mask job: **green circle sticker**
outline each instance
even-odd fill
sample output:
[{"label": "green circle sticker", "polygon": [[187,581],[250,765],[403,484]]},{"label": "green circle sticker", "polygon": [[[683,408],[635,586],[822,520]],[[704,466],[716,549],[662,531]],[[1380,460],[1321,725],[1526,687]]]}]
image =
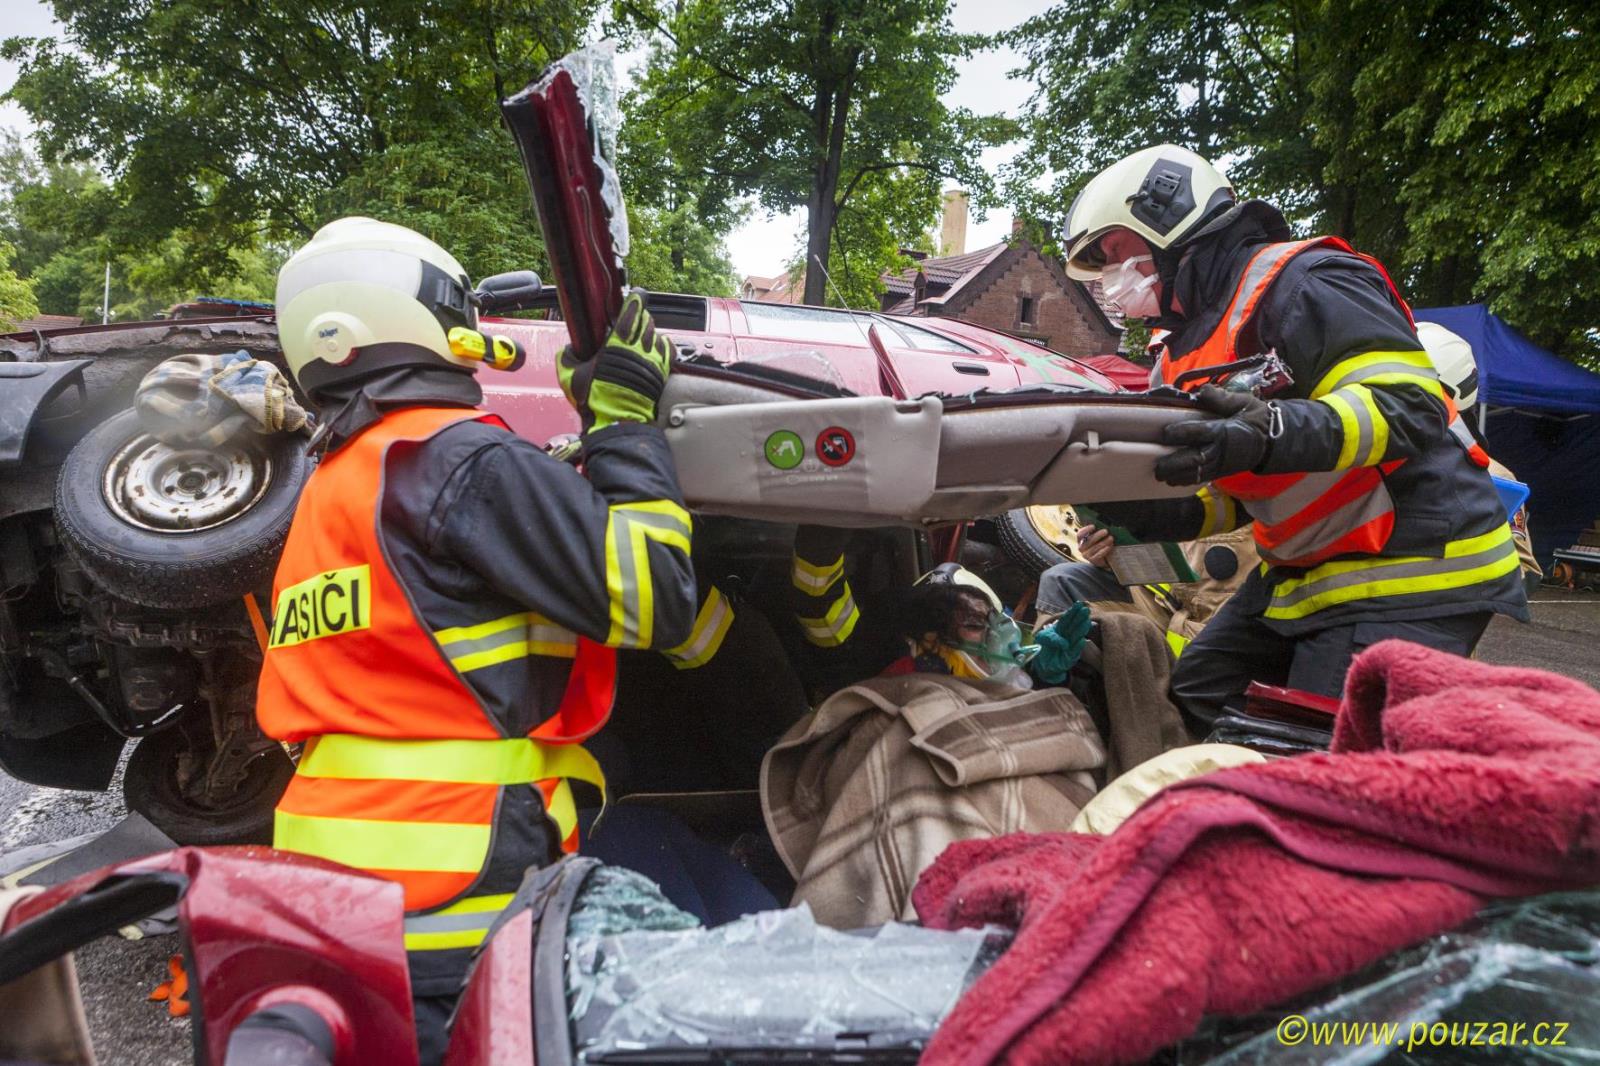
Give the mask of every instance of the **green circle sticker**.
[{"label": "green circle sticker", "polygon": [[778,430],[768,436],[764,444],[764,451],[767,461],[774,467],[781,470],[788,470],[798,466],[804,457],[804,443],[797,433],[787,430]]}]

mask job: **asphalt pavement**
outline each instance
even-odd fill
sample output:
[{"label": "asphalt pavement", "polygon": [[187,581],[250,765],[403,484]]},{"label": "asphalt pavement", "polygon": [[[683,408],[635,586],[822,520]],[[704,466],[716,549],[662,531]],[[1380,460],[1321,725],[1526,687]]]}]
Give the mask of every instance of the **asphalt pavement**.
[{"label": "asphalt pavement", "polygon": [[[149,992],[166,977],[167,958],[177,948],[173,937],[131,942],[111,937],[79,951],[77,962],[86,1010],[101,1061],[126,1066],[179,1066],[191,1062],[189,1021],[168,1016],[165,1005],[147,1000]],[[1497,617],[1480,645],[1477,657],[1488,662],[1538,667],[1572,676],[1600,689],[1600,594],[1541,590],[1531,605],[1535,623],[1526,626]],[[119,777],[107,793],[79,793],[28,786],[0,774],[0,864],[6,852],[108,829],[123,816]]]}]

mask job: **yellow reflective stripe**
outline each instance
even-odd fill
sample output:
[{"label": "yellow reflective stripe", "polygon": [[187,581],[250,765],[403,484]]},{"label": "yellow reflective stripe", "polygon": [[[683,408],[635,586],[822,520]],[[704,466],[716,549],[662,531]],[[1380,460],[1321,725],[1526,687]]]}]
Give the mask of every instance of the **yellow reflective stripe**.
[{"label": "yellow reflective stripe", "polygon": [[511,893],[466,898],[441,909],[407,916],[404,922],[404,947],[409,951],[475,947],[484,940],[490,928],[514,897]]},{"label": "yellow reflective stripe", "polygon": [[451,628],[435,631],[434,635],[444,653],[456,670],[463,673],[520,658],[537,655],[572,659],[576,654],[577,638],[575,633],[536,613],[522,612],[472,626]]},{"label": "yellow reflective stripe", "polygon": [[798,617],[798,621],[807,640],[814,645],[821,647],[837,646],[848,640],[859,620],[859,612],[854,603],[852,593],[847,582],[839,598],[834,601],[826,614],[820,618]]},{"label": "yellow reflective stripe", "polygon": [[[1383,565],[1440,560],[1431,557],[1368,557],[1324,563],[1301,577],[1280,581],[1276,587],[1280,592],[1288,592],[1328,577],[1368,569],[1376,565]],[[1494,547],[1510,537],[1509,524],[1477,536],[1446,544],[1442,558],[1450,558],[1466,556]],[[1261,569],[1264,574],[1269,567],[1264,562]]]},{"label": "yellow reflective stripe", "polygon": [[712,586],[697,616],[688,638],[681,644],[664,652],[678,669],[692,669],[703,665],[716,656],[735,616],[731,605],[716,586]]},{"label": "yellow reflective stripe", "polygon": [[453,627],[434,631],[435,638],[442,646],[463,641],[469,641],[498,634],[508,630],[538,624],[551,624],[547,618],[531,612],[521,612],[471,626]]},{"label": "yellow reflective stripe", "polygon": [[361,869],[457,873],[474,873],[480,870],[488,854],[492,833],[490,825],[407,822],[301,815],[279,810],[275,812],[274,847],[323,858]]},{"label": "yellow reflective stripe", "polygon": [[576,654],[576,643],[562,643],[542,641],[516,641],[495,648],[449,659],[452,665],[458,672],[464,673],[509,661],[534,656],[542,656],[560,658],[574,658]]},{"label": "yellow reflective stripe", "polygon": [[1321,402],[1331,408],[1338,414],[1342,429],[1342,440],[1341,449],[1335,463],[1335,469],[1343,470],[1355,464],[1355,456],[1361,436],[1360,425],[1354,410],[1346,396],[1341,393],[1333,393],[1319,398]]},{"label": "yellow reflective stripe", "polygon": [[527,737],[495,740],[373,738],[343,734],[327,734],[308,741],[296,772],[305,777],[359,780],[409,780],[501,785],[524,784],[555,778],[575,778],[603,787],[604,779],[596,760],[578,744],[544,744]]},{"label": "yellow reflective stripe", "polygon": [[1184,649],[1191,640],[1176,631],[1168,629],[1165,634],[1167,643],[1174,658],[1180,657]]},{"label": "yellow reflective stripe", "polygon": [[1462,588],[1511,573],[1520,566],[1508,524],[1481,535],[1447,544],[1442,558],[1416,556],[1400,557],[1374,557],[1323,564],[1300,578],[1281,581],[1273,589],[1271,605],[1264,611],[1265,618],[1300,619],[1327,607],[1355,600]]},{"label": "yellow reflective stripe", "polygon": [[1197,539],[1202,539],[1212,535],[1220,530],[1222,506],[1217,494],[1213,492],[1209,486],[1204,486],[1196,494],[1202,504],[1204,516],[1202,526]]},{"label": "yellow reflective stripe", "polygon": [[1381,463],[1388,448],[1390,437],[1389,424],[1370,389],[1364,383],[1345,386],[1320,398],[1320,402],[1334,409],[1339,415],[1344,436],[1340,454],[1334,469],[1341,470],[1356,466],[1372,466]]},{"label": "yellow reflective stripe", "polygon": [[1237,527],[1237,502],[1230,496],[1217,490],[1214,486],[1207,485],[1200,488],[1196,494],[1204,507],[1204,517],[1201,530],[1196,539],[1201,539],[1219,533],[1228,532]]},{"label": "yellow reflective stripe", "polygon": [[1360,400],[1371,418],[1372,444],[1366,455],[1358,460],[1360,466],[1374,466],[1382,462],[1389,445],[1390,431],[1388,422],[1371,391],[1365,384],[1359,384],[1340,391],[1355,394]]},{"label": "yellow reflective stripe", "polygon": [[690,517],[683,507],[669,499],[613,504],[610,509],[605,540],[607,593],[610,603],[610,628],[606,642],[610,646],[649,647],[653,633],[653,586],[649,564],[648,545],[653,541],[681,551],[687,556],[690,552]]},{"label": "yellow reflective stripe", "polygon": [[[1371,382],[1388,374],[1389,370],[1378,370],[1373,368],[1393,368],[1393,374],[1417,379],[1408,383],[1437,382],[1437,372],[1426,353],[1419,350],[1407,351],[1373,351],[1342,360],[1329,370],[1319,381],[1311,394],[1311,399],[1318,399],[1344,386],[1358,382]],[[1412,368],[1419,373],[1406,374],[1403,368]]]},{"label": "yellow reflective stripe", "polygon": [[1431,378],[1421,375],[1398,372],[1368,375],[1359,382],[1365,386],[1402,385],[1415,386],[1443,401],[1445,397],[1445,391],[1440,381],[1436,378]]},{"label": "yellow reflective stripe", "polygon": [[820,596],[827,592],[835,582],[844,576],[844,558],[842,553],[838,559],[827,565],[815,565],[796,555],[792,559],[791,578],[793,586],[801,592],[811,596]]},{"label": "yellow reflective stripe", "polygon": [[[567,840],[577,829],[577,811],[572,791],[566,778],[561,778],[555,787],[546,808],[548,814],[558,827],[561,842]],[[603,779],[589,782],[598,785],[601,791],[603,810],[608,798]]]},{"label": "yellow reflective stripe", "polygon": [[406,951],[444,950],[463,948],[476,948],[486,937],[492,921],[479,928],[434,933],[424,932],[405,932],[404,937],[404,946]]}]

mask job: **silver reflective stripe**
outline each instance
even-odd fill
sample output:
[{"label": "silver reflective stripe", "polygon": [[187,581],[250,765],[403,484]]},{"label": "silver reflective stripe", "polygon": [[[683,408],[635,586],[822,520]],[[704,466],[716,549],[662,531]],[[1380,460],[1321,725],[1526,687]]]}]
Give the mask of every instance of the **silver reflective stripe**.
[{"label": "silver reflective stripe", "polygon": [[1450,422],[1448,427],[1450,432],[1464,448],[1470,451],[1477,446],[1477,440],[1472,434],[1470,429],[1463,419],[1457,414]]},{"label": "silver reflective stripe", "polygon": [[1270,550],[1258,545],[1262,557],[1279,564],[1292,564],[1297,560],[1308,558],[1354,530],[1394,510],[1392,500],[1385,485],[1380,481],[1368,492],[1348,502],[1325,517],[1301,530]]},{"label": "silver reflective stripe", "polygon": [[1375,432],[1372,416],[1372,411],[1361,396],[1348,396],[1346,400],[1356,420],[1358,432],[1356,445],[1353,455],[1353,465],[1363,465],[1370,456]]},{"label": "silver reflective stripe", "polygon": [[703,665],[716,655],[733,619],[733,611],[727,599],[716,586],[712,586],[692,628],[689,638],[682,644],[665,652],[679,669],[689,669]]},{"label": "silver reflective stripe", "polygon": [[823,646],[831,646],[842,642],[854,626],[857,619],[857,611],[851,590],[846,586],[843,596],[831,605],[827,615],[821,618],[797,618],[809,642]]},{"label": "silver reflective stripe", "polygon": [[[619,598],[612,607],[620,607],[620,619],[615,609],[613,615],[613,631],[607,642],[618,646],[639,647],[649,642],[642,639],[644,611],[654,609],[649,574],[639,575],[635,565],[634,545],[638,539],[649,537],[647,530],[652,530],[687,543],[690,533],[689,522],[678,515],[651,511],[632,505],[612,505],[608,535],[608,568],[615,566],[617,582],[609,591]],[[612,586],[611,575],[608,571],[608,586]]]},{"label": "silver reflective stripe", "polygon": [[1294,485],[1270,497],[1259,500],[1245,500],[1247,507],[1254,519],[1268,526],[1279,525],[1313,503],[1349,475],[1349,471],[1331,471],[1304,474]]},{"label": "silver reflective stripe", "polygon": [[1329,392],[1382,375],[1401,374],[1434,380],[1438,380],[1436,371],[1431,366],[1420,366],[1413,363],[1397,361],[1373,364],[1352,370],[1341,377],[1329,388],[1319,387],[1318,391]]},{"label": "silver reflective stripe", "polygon": [[844,559],[842,555],[830,564],[822,565],[814,564],[796,555],[792,559],[791,578],[794,587],[811,596],[819,596],[827,592],[830,587],[844,575]]},{"label": "silver reflective stripe", "polygon": [[[1509,537],[1473,554],[1451,557],[1405,560],[1386,563],[1376,560],[1370,565],[1310,581],[1290,591],[1273,595],[1272,608],[1289,608],[1309,598],[1339,589],[1376,582],[1429,577],[1473,569],[1496,561],[1508,554],[1515,554],[1515,544]],[[1430,591],[1424,587],[1415,591]]]},{"label": "silver reflective stripe", "polygon": [[523,613],[473,627],[463,627],[435,632],[441,649],[457,670],[465,672],[527,656],[540,655],[567,658],[575,657],[577,638],[575,633],[537,614]]},{"label": "silver reflective stripe", "polygon": [[500,910],[472,913],[442,913],[418,915],[404,918],[404,929],[407,934],[422,933],[453,932],[465,930],[482,929],[487,930],[500,915]]},{"label": "silver reflective stripe", "polygon": [[1235,300],[1229,310],[1226,326],[1229,352],[1234,349],[1234,340],[1243,323],[1245,311],[1251,296],[1278,263],[1300,250],[1306,242],[1290,242],[1279,244],[1269,245],[1250,262],[1236,290]]}]

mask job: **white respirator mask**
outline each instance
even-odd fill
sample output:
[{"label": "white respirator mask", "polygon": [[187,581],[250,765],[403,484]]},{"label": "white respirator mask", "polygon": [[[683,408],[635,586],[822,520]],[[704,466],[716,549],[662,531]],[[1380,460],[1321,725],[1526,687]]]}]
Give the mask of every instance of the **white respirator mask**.
[{"label": "white respirator mask", "polygon": [[1124,260],[1106,269],[1102,276],[1102,288],[1106,299],[1117,306],[1126,316],[1134,318],[1153,318],[1161,313],[1158,292],[1159,278],[1157,274],[1142,274],[1138,268],[1139,264],[1153,262],[1153,256],[1143,255]]}]

